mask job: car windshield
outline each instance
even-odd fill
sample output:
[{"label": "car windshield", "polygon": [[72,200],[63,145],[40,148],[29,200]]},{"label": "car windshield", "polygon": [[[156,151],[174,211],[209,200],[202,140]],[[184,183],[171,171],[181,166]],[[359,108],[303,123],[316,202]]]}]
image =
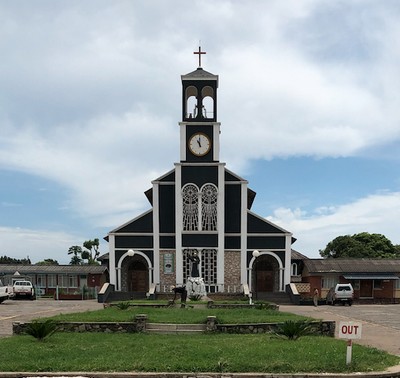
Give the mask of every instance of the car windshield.
[{"label": "car windshield", "polygon": [[349,286],[341,286],[343,287],[338,287],[338,291],[349,291],[351,290]]}]

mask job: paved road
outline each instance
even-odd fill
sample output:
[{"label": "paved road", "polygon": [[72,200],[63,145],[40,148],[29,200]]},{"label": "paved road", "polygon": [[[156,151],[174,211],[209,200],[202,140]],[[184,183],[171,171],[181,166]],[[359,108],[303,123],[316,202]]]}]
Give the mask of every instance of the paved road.
[{"label": "paved road", "polygon": [[85,312],[83,311],[94,310],[103,308],[103,305],[94,300],[76,301],[57,301],[50,299],[42,299],[33,301],[27,300],[8,300],[0,304],[0,337],[8,336],[12,335],[12,323],[19,321],[23,322],[42,317],[48,317],[59,314],[64,313]]},{"label": "paved road", "polygon": [[336,338],[338,335],[338,322],[343,321],[356,321],[362,323],[362,339],[353,341],[360,344],[374,347],[388,352],[395,355],[400,355],[400,305],[363,305],[343,306],[339,305],[335,306],[318,306],[320,307],[306,306],[281,305],[280,310],[323,320],[337,321],[336,332]]}]

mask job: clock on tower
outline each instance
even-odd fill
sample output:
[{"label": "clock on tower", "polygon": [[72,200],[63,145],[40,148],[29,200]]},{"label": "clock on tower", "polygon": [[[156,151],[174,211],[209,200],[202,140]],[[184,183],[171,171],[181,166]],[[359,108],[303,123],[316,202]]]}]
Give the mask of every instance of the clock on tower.
[{"label": "clock on tower", "polygon": [[215,162],[219,160],[219,140],[220,124],[217,120],[217,98],[218,76],[205,71],[201,66],[201,55],[205,54],[199,46],[199,51],[193,53],[199,55],[199,67],[194,71],[188,74],[181,76],[183,89],[182,92],[182,122],[180,122],[181,132],[181,149],[180,158],[181,162],[201,163],[210,162]]}]

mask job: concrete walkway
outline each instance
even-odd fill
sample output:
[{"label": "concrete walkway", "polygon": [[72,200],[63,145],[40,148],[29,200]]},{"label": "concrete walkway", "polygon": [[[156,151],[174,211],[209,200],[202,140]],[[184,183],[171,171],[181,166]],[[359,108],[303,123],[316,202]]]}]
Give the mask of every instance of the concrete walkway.
[{"label": "concrete walkway", "polygon": [[363,345],[373,347],[386,351],[391,354],[400,356],[400,305],[375,305],[331,306],[322,306],[316,307],[312,306],[280,305],[280,311],[292,313],[309,317],[316,319],[337,321],[336,332],[336,338],[338,335],[338,323],[341,321],[354,321],[362,323],[362,338],[359,340],[354,340],[354,342]]}]

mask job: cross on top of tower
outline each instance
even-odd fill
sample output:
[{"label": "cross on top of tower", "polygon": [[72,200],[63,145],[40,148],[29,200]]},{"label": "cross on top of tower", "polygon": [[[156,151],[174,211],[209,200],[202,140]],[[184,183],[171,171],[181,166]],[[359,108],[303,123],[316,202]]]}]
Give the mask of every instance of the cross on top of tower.
[{"label": "cross on top of tower", "polygon": [[194,51],[196,52],[193,52],[193,54],[198,55],[199,59],[199,69],[201,66],[201,55],[206,54],[206,52],[201,51],[201,46],[199,46],[198,51],[199,52]]}]

